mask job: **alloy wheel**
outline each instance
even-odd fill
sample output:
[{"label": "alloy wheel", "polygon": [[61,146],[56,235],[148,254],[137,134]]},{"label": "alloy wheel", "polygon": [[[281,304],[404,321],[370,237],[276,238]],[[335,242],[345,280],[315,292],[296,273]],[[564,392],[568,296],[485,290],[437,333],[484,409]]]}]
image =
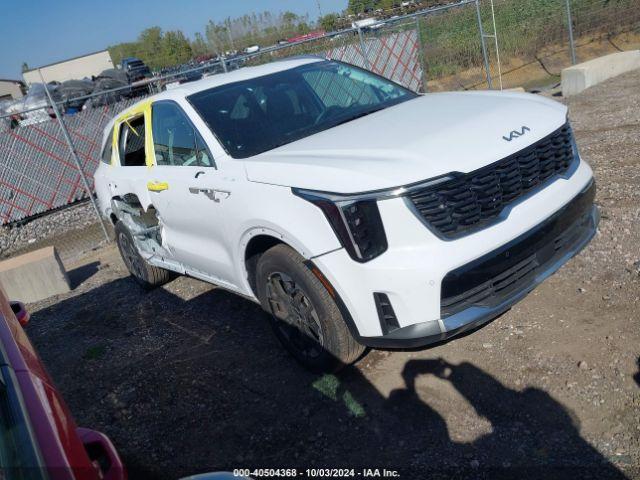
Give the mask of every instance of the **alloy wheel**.
[{"label": "alloy wheel", "polygon": [[291,346],[302,355],[311,358],[316,358],[321,354],[324,346],[324,339],[322,327],[316,310],[307,294],[289,275],[279,272],[274,272],[268,277],[266,292],[271,311],[276,319],[277,327]]},{"label": "alloy wheel", "polygon": [[144,279],[142,262],[139,255],[134,246],[126,235],[120,232],[119,237],[119,242],[124,262],[131,273],[137,277],[137,278]]}]

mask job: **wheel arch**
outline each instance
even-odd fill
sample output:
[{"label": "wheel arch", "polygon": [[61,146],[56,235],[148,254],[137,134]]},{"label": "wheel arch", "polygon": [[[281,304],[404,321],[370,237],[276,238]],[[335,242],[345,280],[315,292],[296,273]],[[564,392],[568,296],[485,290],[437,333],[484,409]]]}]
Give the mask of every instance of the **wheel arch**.
[{"label": "wheel arch", "polygon": [[294,247],[285,241],[282,236],[278,236],[268,233],[260,233],[251,237],[246,244],[242,258],[243,262],[243,277],[246,281],[252,294],[257,298],[256,279],[256,270],[259,259],[265,252],[276,245],[283,244],[297,251]]},{"label": "wheel arch", "polygon": [[257,294],[255,282],[255,275],[257,263],[261,255],[274,246],[280,244],[284,244],[291,248],[306,259],[312,258],[309,251],[299,240],[270,228],[264,227],[250,229],[243,235],[240,244],[241,274],[242,281],[246,283],[245,288],[257,298]]},{"label": "wheel arch", "polygon": [[257,264],[261,255],[274,246],[282,244],[287,246],[292,249],[305,258],[304,264],[321,283],[336,303],[336,305],[340,312],[350,333],[356,340],[360,344],[365,345],[365,343],[360,335],[358,328],[349,310],[336,289],[309,256],[304,254],[301,250],[296,248],[286,241],[286,237],[272,232],[265,232],[260,229],[260,232],[250,237],[244,249],[244,276],[250,287],[252,294],[257,298],[256,282],[255,281]]}]

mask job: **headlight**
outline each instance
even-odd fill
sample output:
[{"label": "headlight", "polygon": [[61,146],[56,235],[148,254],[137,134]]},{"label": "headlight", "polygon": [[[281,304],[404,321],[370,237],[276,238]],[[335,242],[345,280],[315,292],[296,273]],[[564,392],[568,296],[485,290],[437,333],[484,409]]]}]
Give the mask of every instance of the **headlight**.
[{"label": "headlight", "polygon": [[362,263],[366,262],[384,253],[388,247],[387,240],[378,207],[378,201],[405,196],[416,190],[432,187],[450,181],[455,178],[455,172],[405,186],[388,189],[352,194],[343,194],[323,192],[293,188],[292,193],[318,206],[324,213],[341,243],[353,259]]},{"label": "headlight", "polygon": [[359,262],[366,262],[382,254],[388,247],[387,241],[376,200],[337,200],[334,196],[306,190],[293,189],[294,194],[314,204],[322,210],[342,245],[353,259]]}]

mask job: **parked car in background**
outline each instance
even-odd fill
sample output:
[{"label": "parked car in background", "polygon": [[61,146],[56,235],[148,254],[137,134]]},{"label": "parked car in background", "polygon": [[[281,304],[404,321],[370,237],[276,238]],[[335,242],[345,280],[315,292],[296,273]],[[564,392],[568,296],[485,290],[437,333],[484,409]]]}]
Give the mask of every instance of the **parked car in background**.
[{"label": "parked car in background", "polygon": [[4,292],[0,286],[0,478],[10,480],[16,479],[81,480],[126,480],[127,474],[112,443],[103,433],[77,427],[60,393],[56,388],[23,329],[30,319],[22,303],[8,301]]},{"label": "parked car in background", "polygon": [[144,64],[140,59],[133,57],[128,57],[121,60],[121,69],[125,72],[130,83],[144,79],[152,76],[149,67]]},{"label": "parked car in background", "polygon": [[180,84],[196,81],[202,79],[203,73],[204,68],[200,69],[198,65],[195,65],[186,67],[178,76],[177,79]]},{"label": "parked car in background", "polygon": [[366,18],[352,22],[352,28],[356,29],[360,29],[365,31],[368,30],[373,30],[378,29],[384,26],[384,22],[382,22],[375,18],[371,17],[370,18]]},{"label": "parked car in background", "polygon": [[300,35],[293,37],[290,38],[286,40],[286,43],[294,43],[302,41],[320,38],[326,35],[326,32],[321,30],[317,30],[319,31],[313,31],[306,34]]},{"label": "parked car in background", "polygon": [[140,284],[149,289],[171,280],[177,272],[202,279],[256,301],[270,314],[277,337],[297,359],[312,370],[333,370],[358,359],[366,347],[419,347],[446,340],[488,322],[504,312],[565,263],[591,240],[598,224],[592,169],[580,158],[564,105],[537,95],[502,92],[462,92],[419,95],[387,79],[346,63],[309,58],[291,59],[243,69],[187,84],[146,99],[118,115],[104,130],[102,161],[94,176],[101,213],[114,223],[117,242],[126,267]]},{"label": "parked car in background", "polygon": [[245,48],[243,51],[245,54],[249,54],[258,52],[260,50],[260,46],[256,45],[252,45]]}]

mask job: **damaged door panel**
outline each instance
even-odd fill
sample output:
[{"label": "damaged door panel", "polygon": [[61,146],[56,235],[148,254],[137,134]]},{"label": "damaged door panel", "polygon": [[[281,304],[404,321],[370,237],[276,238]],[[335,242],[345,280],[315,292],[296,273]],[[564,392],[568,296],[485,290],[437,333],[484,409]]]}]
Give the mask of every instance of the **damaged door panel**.
[{"label": "damaged door panel", "polygon": [[136,195],[128,194],[121,198],[117,197],[112,199],[111,204],[112,210],[119,221],[123,222],[131,234],[140,253],[150,264],[183,274],[187,271],[181,264],[173,259],[173,254],[165,241],[166,229],[156,209],[151,205],[146,211],[139,201]]}]

